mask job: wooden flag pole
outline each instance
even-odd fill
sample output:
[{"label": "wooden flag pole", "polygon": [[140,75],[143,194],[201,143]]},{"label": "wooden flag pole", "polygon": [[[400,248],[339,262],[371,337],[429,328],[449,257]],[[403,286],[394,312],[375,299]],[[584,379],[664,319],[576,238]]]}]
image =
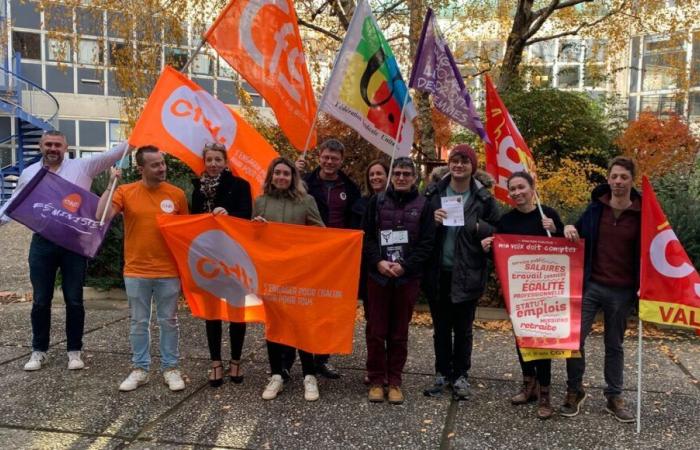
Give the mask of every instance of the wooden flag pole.
[{"label": "wooden flag pole", "polygon": [[[116,186],[117,182],[117,178],[115,178],[111,184],[109,190],[109,192],[106,204],[100,220],[100,226],[103,226],[106,218],[107,214],[111,207],[111,203]],[[119,167],[122,167],[124,159],[128,153],[129,149],[131,148],[127,141],[125,143],[125,148],[119,161]]]},{"label": "wooden flag pole", "polygon": [[638,318],[638,347],[637,370],[637,404],[636,427],[636,432],[638,435],[641,431],[641,408],[642,386],[642,358],[643,336],[643,327],[642,320]]}]

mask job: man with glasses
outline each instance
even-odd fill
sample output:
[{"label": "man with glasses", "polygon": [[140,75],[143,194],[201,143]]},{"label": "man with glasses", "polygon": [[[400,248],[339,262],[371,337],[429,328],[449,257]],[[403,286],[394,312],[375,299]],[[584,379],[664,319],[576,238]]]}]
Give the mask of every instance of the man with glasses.
[{"label": "man with glasses", "polygon": [[[352,208],[354,204],[361,196],[360,189],[341,169],[344,156],[344,145],[336,139],[328,139],[319,145],[319,167],[303,177],[308,189],[308,193],[314,197],[324,223],[327,227],[338,228],[352,228]],[[315,360],[319,374],[331,379],[336,379],[340,377],[339,372],[328,363],[329,355],[316,355]],[[296,168],[302,173],[307,165],[302,158],[296,161]]]},{"label": "man with glasses", "polygon": [[[66,326],[68,361],[68,369],[77,370],[85,368],[81,356],[85,312],[83,302],[83,287],[87,265],[87,258],[66,249],[44,238],[39,233],[34,232],[29,251],[29,261],[30,279],[33,291],[33,301],[31,313],[32,337],[32,352],[29,360],[23,368],[27,371],[38,371],[46,361],[49,345],[51,318],[51,306],[57,272],[60,268],[62,278],[61,285],[66,307]],[[87,158],[71,159],[65,157],[68,146],[65,135],[58,131],[48,131],[40,138],[39,146],[42,157],[40,161],[27,167],[21,174],[11,199],[0,210],[0,223],[7,223],[11,219],[3,214],[5,209],[19,193],[43,167],[72,183],[86,190],[90,190],[93,178],[114,164],[122,155],[128,143],[124,142],[109,151]]]},{"label": "man with glasses", "polygon": [[[493,233],[500,214],[496,201],[486,186],[474,177],[477,169],[477,159],[474,150],[466,144],[459,144],[450,151],[448,162],[449,174],[439,182],[429,187],[425,194],[434,209],[434,219],[437,225],[432,258],[425,275],[423,287],[428,298],[434,328],[435,376],[434,384],[423,391],[425,396],[438,396],[451,384],[454,399],[462,400],[469,396],[468,374],[471,364],[473,337],[472,327],[478,300],[484,292],[487,278],[487,258],[481,246],[481,240]],[[458,198],[463,206],[464,226],[447,226],[442,223],[447,217],[447,211],[441,206],[443,197]]]},{"label": "man with glasses", "polygon": [[402,157],[395,160],[391,174],[391,184],[387,191],[371,197],[363,222],[364,236],[364,255],[367,263],[368,277],[367,285],[368,295],[366,307],[369,311],[366,333],[367,351],[367,367],[369,382],[368,401],[373,402],[384,402],[383,383],[388,380],[387,401],[392,404],[401,404],[405,400],[401,390],[402,372],[406,362],[409,325],[419,290],[424,267],[431,254],[434,243],[435,224],[433,218],[433,209],[424,196],[420,195],[416,187],[416,169],[410,158]]}]

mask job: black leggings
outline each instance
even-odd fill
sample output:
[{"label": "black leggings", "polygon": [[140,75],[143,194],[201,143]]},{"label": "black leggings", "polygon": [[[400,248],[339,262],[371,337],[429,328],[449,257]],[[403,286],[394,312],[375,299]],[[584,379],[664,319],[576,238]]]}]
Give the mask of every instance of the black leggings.
[{"label": "black leggings", "polygon": [[[272,375],[282,375],[284,369],[288,369],[295,358],[297,349],[286,345],[268,341],[266,341],[269,361]],[[314,355],[299,349],[298,351],[301,362],[303,375],[316,375],[316,367],[314,363]]]},{"label": "black leggings", "polygon": [[[211,360],[214,361],[222,361],[221,353],[222,320],[206,320],[206,331]],[[231,360],[240,360],[246,332],[246,323],[230,322],[229,325],[230,347],[231,353]]]},{"label": "black leggings", "polygon": [[516,348],[523,376],[535,377],[540,386],[547,387],[551,385],[551,359],[543,359],[526,362],[523,359],[520,349],[516,345]]}]

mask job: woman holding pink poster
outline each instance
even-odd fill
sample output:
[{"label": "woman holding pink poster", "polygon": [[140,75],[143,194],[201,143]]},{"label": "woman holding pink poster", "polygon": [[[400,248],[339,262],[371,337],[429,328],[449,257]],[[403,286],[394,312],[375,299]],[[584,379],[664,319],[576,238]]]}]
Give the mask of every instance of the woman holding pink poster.
[{"label": "woman holding pink poster", "polygon": [[[502,216],[497,226],[497,234],[508,234],[544,236],[549,232],[554,236],[562,236],[564,226],[557,212],[552,208],[542,205],[542,214],[538,209],[535,200],[535,183],[531,175],[525,172],[515,172],[509,178],[507,184],[509,195],[515,204],[515,208]],[[540,359],[527,362],[523,359],[520,349],[516,346],[523,376],[523,382],[520,391],[510,399],[513,405],[522,405],[539,399],[537,411],[537,418],[546,419],[552,416],[553,412],[550,399],[551,365],[551,359]],[[481,241],[484,251],[490,251],[494,237],[489,237]]]}]

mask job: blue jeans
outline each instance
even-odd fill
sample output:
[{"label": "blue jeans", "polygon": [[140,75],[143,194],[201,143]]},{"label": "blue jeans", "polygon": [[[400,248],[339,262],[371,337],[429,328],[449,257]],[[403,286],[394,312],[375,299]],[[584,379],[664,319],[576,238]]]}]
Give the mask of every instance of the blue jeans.
[{"label": "blue jeans", "polygon": [[62,290],[66,307],[66,321],[67,351],[78,351],[82,349],[82,341],[84,326],[85,312],[83,302],[83,287],[87,265],[87,258],[63,248],[37,234],[33,234],[28,257],[30,273],[30,279],[33,290],[33,303],[31,313],[32,335],[32,347],[34,351],[46,352],[49,347],[51,316],[51,308],[57,272],[60,268],[62,278]]},{"label": "blue jeans", "polygon": [[150,342],[151,298],[155,300],[157,322],[159,327],[160,339],[161,369],[177,368],[179,356],[178,340],[179,336],[179,330],[177,318],[177,306],[180,290],[180,278],[146,278],[124,277],[126,290],[130,309],[130,341],[133,355],[132,362],[134,367],[148,371],[150,367]]},{"label": "blue jeans", "polygon": [[603,395],[610,397],[621,395],[623,387],[624,355],[623,340],[628,318],[637,300],[636,289],[612,287],[591,281],[585,286],[582,300],[581,341],[580,346],[581,358],[567,358],[567,388],[571,391],[581,391],[583,377],[585,370],[585,354],[584,349],[585,341],[591,330],[597,312],[602,309],[604,320],[604,345],[605,349],[604,368],[604,376],[606,384]]}]

